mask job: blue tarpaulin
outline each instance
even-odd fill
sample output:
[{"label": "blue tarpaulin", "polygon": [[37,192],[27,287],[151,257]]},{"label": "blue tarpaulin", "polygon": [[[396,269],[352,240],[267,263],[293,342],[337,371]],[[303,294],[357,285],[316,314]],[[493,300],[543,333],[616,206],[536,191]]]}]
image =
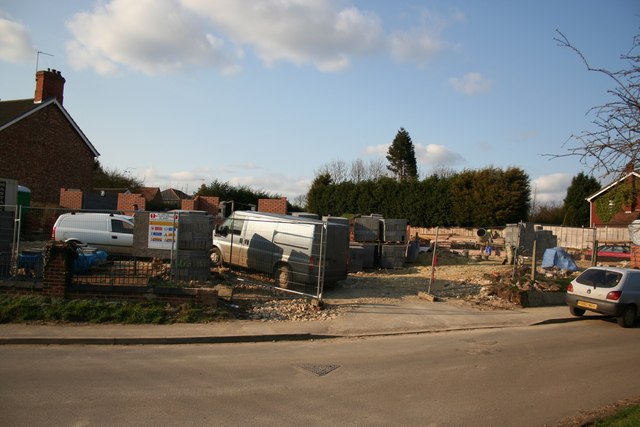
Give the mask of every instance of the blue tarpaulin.
[{"label": "blue tarpaulin", "polygon": [[101,264],[106,261],[108,256],[106,252],[99,250],[95,250],[89,251],[78,248],[76,251],[77,257],[74,259],[73,268],[74,273],[81,274],[87,273],[92,266]]},{"label": "blue tarpaulin", "polygon": [[551,268],[555,267],[561,270],[565,270],[573,272],[578,270],[578,268],[571,256],[564,249],[559,247],[552,248],[546,249],[544,253],[541,268]]}]

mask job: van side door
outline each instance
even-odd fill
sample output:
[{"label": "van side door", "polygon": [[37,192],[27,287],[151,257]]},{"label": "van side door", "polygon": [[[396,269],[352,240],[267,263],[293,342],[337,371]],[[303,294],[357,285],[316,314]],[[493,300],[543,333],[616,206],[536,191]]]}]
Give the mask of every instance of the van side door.
[{"label": "van side door", "polygon": [[110,218],[110,236],[108,244],[115,246],[122,246],[131,247],[133,244],[133,235],[134,229],[133,224],[118,218]]},{"label": "van side door", "polygon": [[273,273],[274,258],[279,258],[280,254],[277,247],[272,241],[275,230],[278,225],[276,221],[265,219],[255,219],[246,222],[243,245],[246,267],[270,275]]}]

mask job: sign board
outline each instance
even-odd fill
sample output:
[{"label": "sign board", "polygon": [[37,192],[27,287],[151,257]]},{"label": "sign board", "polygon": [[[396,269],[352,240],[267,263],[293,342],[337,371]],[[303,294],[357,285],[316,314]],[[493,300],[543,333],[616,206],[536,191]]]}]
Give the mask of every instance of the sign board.
[{"label": "sign board", "polygon": [[148,240],[148,249],[161,249],[170,250],[174,248],[174,244],[177,240],[179,214],[169,213],[163,213],[151,212],[149,215]]}]

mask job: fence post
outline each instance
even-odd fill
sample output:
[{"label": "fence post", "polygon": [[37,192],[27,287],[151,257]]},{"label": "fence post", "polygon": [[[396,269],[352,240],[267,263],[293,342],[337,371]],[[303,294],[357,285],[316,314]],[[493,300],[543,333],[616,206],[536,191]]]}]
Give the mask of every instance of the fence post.
[{"label": "fence post", "polygon": [[531,280],[535,281],[536,270],[537,260],[537,240],[535,239],[533,240],[532,259]]},{"label": "fence post", "polygon": [[65,298],[66,294],[66,288],[71,279],[71,257],[72,251],[68,244],[61,242],[49,242],[45,248],[44,255],[43,295],[58,298]]}]

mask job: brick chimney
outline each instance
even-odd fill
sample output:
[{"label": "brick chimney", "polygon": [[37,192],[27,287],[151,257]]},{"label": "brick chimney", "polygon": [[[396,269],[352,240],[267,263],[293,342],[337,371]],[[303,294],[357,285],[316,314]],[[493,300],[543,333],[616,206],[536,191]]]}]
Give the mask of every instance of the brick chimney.
[{"label": "brick chimney", "polygon": [[61,105],[63,102],[63,96],[65,80],[61,75],[60,71],[48,69],[45,71],[37,71],[36,76],[36,88],[35,92],[34,103],[40,103],[52,97],[56,98]]}]

